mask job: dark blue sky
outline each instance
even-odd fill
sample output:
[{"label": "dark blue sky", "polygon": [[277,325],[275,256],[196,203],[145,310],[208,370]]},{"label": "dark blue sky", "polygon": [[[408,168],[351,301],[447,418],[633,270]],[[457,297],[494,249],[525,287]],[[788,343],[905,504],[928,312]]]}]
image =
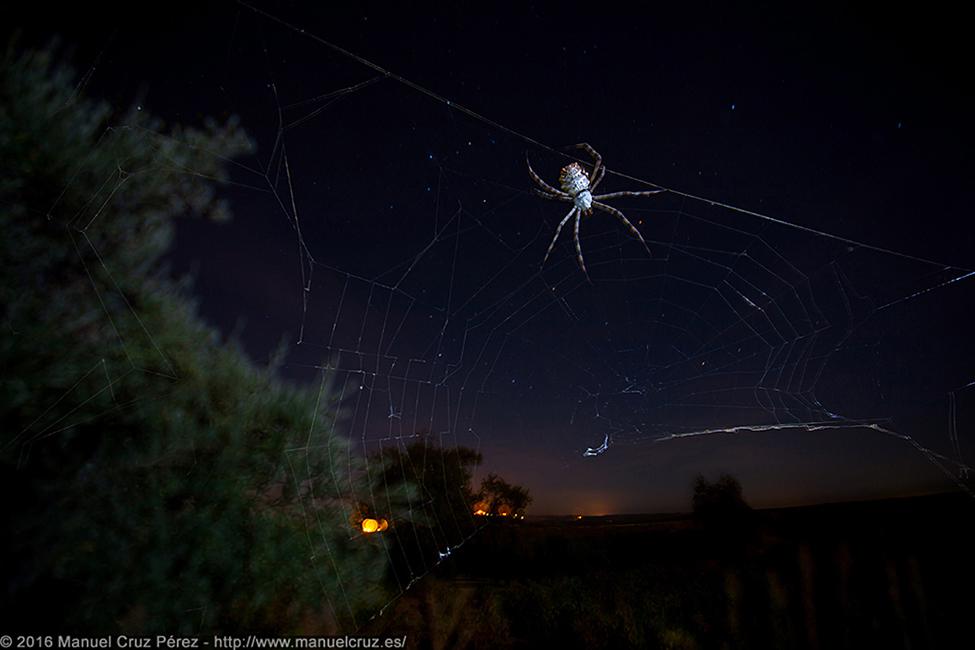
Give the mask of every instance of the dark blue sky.
[{"label": "dark blue sky", "polygon": [[[959,488],[930,459],[957,471],[946,411],[953,392],[961,452],[970,447],[975,373],[969,323],[975,280],[965,280],[902,300],[965,274],[973,261],[973,106],[961,20],[949,15],[906,15],[842,5],[804,8],[647,5],[629,12],[590,4],[444,8],[439,11],[269,3],[255,5],[280,21],[229,1],[170,9],[91,5],[22,20],[29,43],[60,33],[79,68],[91,72],[86,88],[121,107],[135,100],[170,122],[199,123],[204,115],[238,115],[259,146],[226,192],[236,217],[229,225],[182,220],[171,261],[176,274],[195,269],[202,315],[226,332],[238,327],[248,350],[261,361],[285,335],[290,340],[286,375],[298,382],[314,381],[322,363],[333,365],[348,407],[344,429],[359,449],[399,443],[425,428],[445,442],[479,446],[490,469],[531,488],[537,513],[686,510],[693,476],[728,471],[739,477],[751,502],[768,506]],[[652,257],[611,216],[598,213],[582,223],[582,244],[594,283],[584,282],[566,230],[542,273],[537,268],[566,205],[532,196],[524,156],[553,184],[572,144],[583,140],[600,150],[609,170],[676,190],[653,198],[614,200],[649,241]],[[487,118],[483,121],[338,52],[316,38],[333,43]],[[600,190],[649,189],[642,183],[610,173]],[[712,430],[726,433],[666,440],[669,435]],[[700,196],[772,219],[694,199]],[[583,457],[607,439],[605,453]]]}]

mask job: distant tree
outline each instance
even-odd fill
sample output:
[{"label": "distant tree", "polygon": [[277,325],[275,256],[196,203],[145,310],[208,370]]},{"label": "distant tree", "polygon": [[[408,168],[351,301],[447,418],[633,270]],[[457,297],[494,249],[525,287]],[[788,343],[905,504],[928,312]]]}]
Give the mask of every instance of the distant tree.
[{"label": "distant tree", "polygon": [[473,501],[471,483],[474,469],[482,463],[482,456],[474,450],[463,446],[443,447],[433,442],[427,434],[420,432],[415,442],[407,445],[388,447],[371,457],[371,462],[379,462],[372,470],[374,484],[388,486],[407,484],[415,487],[419,499],[413,506],[421,512],[413,516],[418,524],[443,528],[450,536],[455,531],[465,534],[469,531],[470,515],[470,505]]},{"label": "distant tree", "polygon": [[486,512],[493,515],[523,515],[528,506],[532,501],[529,491],[524,487],[510,484],[496,474],[490,473],[482,481],[480,490],[476,496],[477,503],[482,505]]},{"label": "distant tree", "polygon": [[253,149],[237,121],[168,128],[138,108],[120,113],[84,97],[68,68],[57,65],[49,51],[17,54],[12,46],[0,61],[0,391],[0,580],[0,614],[5,629],[186,634],[210,630],[335,630],[386,600],[381,586],[388,563],[380,540],[350,535],[347,519],[352,493],[368,493],[363,467],[351,466],[345,439],[334,433],[335,402],[280,382],[273,367],[256,368],[236,345],[220,343],[218,333],[201,322],[183,289],[160,272],[160,260],[173,237],[173,218],[186,214],[224,220],[230,215],[214,186],[228,177],[227,162]]},{"label": "distant tree", "polygon": [[726,526],[742,523],[751,511],[743,496],[743,492],[740,482],[734,477],[728,474],[723,474],[715,481],[708,481],[704,476],[698,475],[694,481],[693,494],[693,511],[695,516],[706,525]]},{"label": "distant tree", "polygon": [[470,508],[473,501],[471,485],[473,471],[482,461],[481,454],[464,446],[444,447],[437,444],[427,432],[420,432],[412,443],[388,446],[368,457],[370,483],[375,486],[371,501],[362,505],[364,510],[382,514],[389,511],[388,494],[405,495],[408,501],[400,506],[400,515],[388,538],[396,548],[391,554],[395,575],[405,577],[411,575],[417,567],[428,566],[432,559],[469,537],[477,528]]}]

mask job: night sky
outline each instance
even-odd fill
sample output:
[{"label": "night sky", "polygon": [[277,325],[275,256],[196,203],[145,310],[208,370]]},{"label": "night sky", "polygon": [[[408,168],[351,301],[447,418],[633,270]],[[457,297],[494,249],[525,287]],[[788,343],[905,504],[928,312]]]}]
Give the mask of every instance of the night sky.
[{"label": "night sky", "polygon": [[[970,321],[975,297],[972,220],[975,130],[967,35],[958,16],[901,14],[842,5],[805,8],[643,5],[629,13],[592,3],[493,7],[455,4],[437,11],[315,3],[229,2],[181,6],[91,5],[21,16],[22,43],[42,43],[59,34],[89,93],[122,108],[134,102],[171,123],[201,124],[204,117],[236,115],[257,143],[256,156],[241,160],[224,192],[236,217],[223,225],[182,218],[169,262],[174,276],[193,272],[202,316],[225,333],[235,332],[260,363],[287,337],[286,377],[298,383],[318,382],[323,365],[333,369],[347,414],[341,429],[360,451],[410,442],[423,429],[445,444],[468,444],[484,453],[484,467],[532,490],[535,513],[600,513],[687,510],[693,476],[732,472],[754,506],[772,506],[973,488],[958,465],[971,457],[975,370]],[[581,142],[589,142],[610,170],[599,191],[673,189],[656,197],[611,199],[644,234],[652,255],[610,215],[598,212],[582,222],[581,238],[592,284],[577,267],[570,228],[564,230],[544,270],[538,267],[567,205],[534,196],[524,158],[553,185]],[[329,45],[336,45],[399,76],[387,76]]]}]

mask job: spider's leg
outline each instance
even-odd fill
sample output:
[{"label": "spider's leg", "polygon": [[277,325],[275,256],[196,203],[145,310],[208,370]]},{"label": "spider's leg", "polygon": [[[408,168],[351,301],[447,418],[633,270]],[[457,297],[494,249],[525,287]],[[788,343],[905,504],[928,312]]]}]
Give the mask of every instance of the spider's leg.
[{"label": "spider's leg", "polygon": [[545,264],[552,251],[562,229],[572,216],[577,212],[577,208],[573,207],[567,214],[559,224],[551,241],[541,266]]},{"label": "spider's leg", "polygon": [[650,196],[665,192],[667,190],[661,189],[656,190],[646,191],[640,191],[636,192],[632,191],[621,191],[595,196],[593,196],[594,200],[600,200],[624,197],[639,197]]},{"label": "spider's leg", "polygon": [[579,234],[581,216],[582,212],[577,210],[574,227],[574,240],[579,264],[591,285],[592,282],[585,265],[580,243]]},{"label": "spider's leg", "polygon": [[533,169],[526,155],[526,161],[529,173],[532,179],[544,192],[558,196],[570,196],[551,186],[541,179]]},{"label": "spider's leg", "polygon": [[566,194],[558,194],[558,195],[549,193],[533,187],[533,193],[538,196],[544,198],[552,200],[566,201],[571,202],[573,201],[572,197]]},{"label": "spider's leg", "polygon": [[574,146],[585,151],[594,159],[594,164],[592,174],[589,176],[591,183],[598,180],[598,176],[602,167],[602,157],[596,150],[587,143],[580,143]]},{"label": "spider's leg", "polygon": [[606,167],[602,165],[599,170],[598,178],[594,172],[593,180],[592,180],[589,188],[592,193],[595,189],[603,179],[605,175]]},{"label": "spider's leg", "polygon": [[642,235],[630,221],[625,216],[621,211],[611,206],[593,200],[592,206],[615,216],[627,226],[631,233],[637,237],[652,258],[652,253]]}]

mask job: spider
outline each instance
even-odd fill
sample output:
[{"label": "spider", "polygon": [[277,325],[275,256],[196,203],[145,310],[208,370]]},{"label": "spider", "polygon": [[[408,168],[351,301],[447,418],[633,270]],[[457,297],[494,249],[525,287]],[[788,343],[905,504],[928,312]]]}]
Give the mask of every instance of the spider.
[{"label": "spider", "polygon": [[541,179],[528,162],[528,168],[531,178],[540,187],[534,190],[537,195],[547,199],[573,203],[573,207],[559,223],[542,263],[543,267],[550,255],[563,228],[570,219],[575,215],[574,238],[578,263],[588,279],[588,274],[582,253],[579,237],[580,221],[582,216],[590,216],[594,207],[615,216],[626,225],[632,234],[636,236],[650,254],[649,248],[641,234],[620,210],[599,201],[626,196],[649,196],[666,191],[662,189],[647,191],[622,191],[599,195],[592,194],[605,175],[605,168],[602,164],[602,156],[587,143],[579,143],[574,148],[585,150],[594,160],[592,175],[588,175],[582,165],[577,162],[573,162],[562,168],[559,179],[562,190],[554,188]]}]

